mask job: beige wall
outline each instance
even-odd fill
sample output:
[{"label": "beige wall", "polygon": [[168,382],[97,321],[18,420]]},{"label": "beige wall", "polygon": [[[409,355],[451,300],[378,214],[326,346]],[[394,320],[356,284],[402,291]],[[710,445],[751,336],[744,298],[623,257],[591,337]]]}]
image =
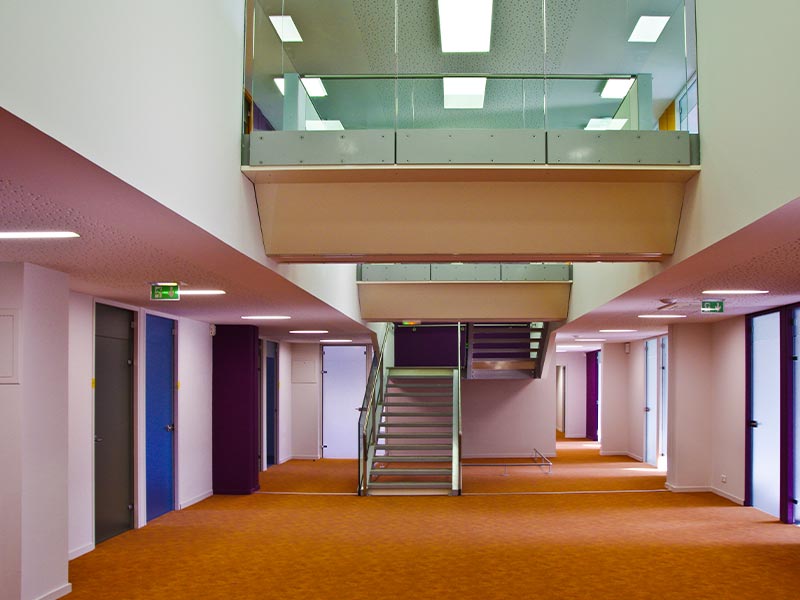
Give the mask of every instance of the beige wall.
[{"label": "beige wall", "polygon": [[292,410],[291,419],[292,443],[292,458],[303,459],[318,459],[321,455],[321,413],[322,391],[320,344],[292,344],[291,377]]}]

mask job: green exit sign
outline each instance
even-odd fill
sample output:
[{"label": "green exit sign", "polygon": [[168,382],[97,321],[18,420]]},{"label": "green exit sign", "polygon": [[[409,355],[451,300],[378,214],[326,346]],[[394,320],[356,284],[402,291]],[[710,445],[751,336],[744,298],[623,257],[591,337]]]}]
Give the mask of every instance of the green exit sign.
[{"label": "green exit sign", "polygon": [[720,300],[702,300],[701,303],[701,312],[706,313],[724,313],[724,301]]},{"label": "green exit sign", "polygon": [[151,286],[150,299],[156,301],[178,301],[180,298],[180,290],[177,284],[173,285],[153,284]]}]

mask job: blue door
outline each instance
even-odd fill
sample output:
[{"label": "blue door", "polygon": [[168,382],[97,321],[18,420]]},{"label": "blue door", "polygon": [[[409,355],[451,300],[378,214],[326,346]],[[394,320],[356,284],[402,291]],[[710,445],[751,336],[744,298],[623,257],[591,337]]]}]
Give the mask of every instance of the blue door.
[{"label": "blue door", "polygon": [[147,492],[147,521],[152,520],[174,509],[173,441],[174,431],[173,401],[174,379],[174,321],[147,314],[146,325],[146,470]]}]

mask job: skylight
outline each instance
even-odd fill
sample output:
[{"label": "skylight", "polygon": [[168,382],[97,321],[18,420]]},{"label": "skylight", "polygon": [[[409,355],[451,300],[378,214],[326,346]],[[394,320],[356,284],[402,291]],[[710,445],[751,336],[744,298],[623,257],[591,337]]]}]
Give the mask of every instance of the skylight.
[{"label": "skylight", "polygon": [[486,81],[486,77],[443,77],[444,103],[444,109],[480,109],[484,107],[484,102]]},{"label": "skylight", "polygon": [[670,17],[666,16],[641,16],[636,25],[628,40],[630,42],[640,42],[653,43],[657,41],[666,25]]},{"label": "skylight", "polygon": [[291,16],[269,16],[270,21],[272,24],[282,42],[301,42],[303,41],[295,24]]},{"label": "skylight", "polygon": [[439,0],[438,5],[442,53],[490,52],[492,12],[493,6],[492,0]]}]

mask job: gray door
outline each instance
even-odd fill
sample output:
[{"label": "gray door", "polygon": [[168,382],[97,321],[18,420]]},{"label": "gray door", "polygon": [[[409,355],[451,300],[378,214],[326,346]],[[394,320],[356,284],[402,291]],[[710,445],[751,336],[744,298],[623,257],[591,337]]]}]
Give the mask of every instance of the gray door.
[{"label": "gray door", "polygon": [[328,458],[353,459],[358,457],[358,423],[366,386],[366,346],[323,346],[323,457]]},{"label": "gray door", "polygon": [[132,449],[133,329],[134,314],[130,311],[97,303],[95,313],[95,539],[97,544],[133,527],[133,453]]}]

